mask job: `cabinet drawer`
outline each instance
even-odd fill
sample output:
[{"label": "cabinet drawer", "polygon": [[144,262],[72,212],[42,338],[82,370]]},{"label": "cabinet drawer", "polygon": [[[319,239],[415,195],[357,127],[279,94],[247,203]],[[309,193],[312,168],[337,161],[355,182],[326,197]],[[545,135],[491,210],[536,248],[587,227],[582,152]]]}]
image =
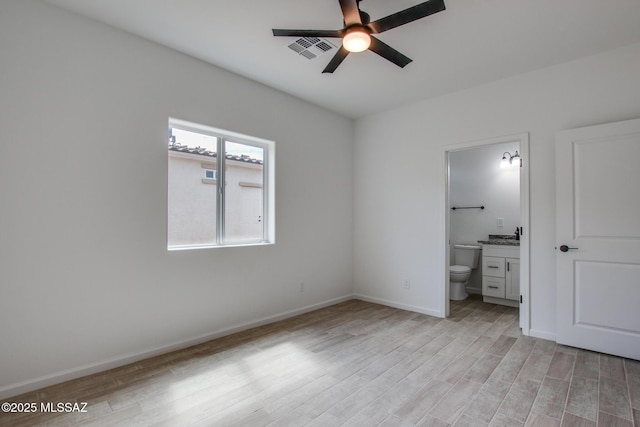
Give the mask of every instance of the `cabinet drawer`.
[{"label": "cabinet drawer", "polygon": [[483,270],[482,274],[486,276],[499,277],[505,278],[505,258],[497,257],[483,257],[483,262],[482,266]]},{"label": "cabinet drawer", "polygon": [[482,287],[482,292],[483,296],[488,296],[500,298],[505,298],[505,278],[498,278],[483,276]]}]

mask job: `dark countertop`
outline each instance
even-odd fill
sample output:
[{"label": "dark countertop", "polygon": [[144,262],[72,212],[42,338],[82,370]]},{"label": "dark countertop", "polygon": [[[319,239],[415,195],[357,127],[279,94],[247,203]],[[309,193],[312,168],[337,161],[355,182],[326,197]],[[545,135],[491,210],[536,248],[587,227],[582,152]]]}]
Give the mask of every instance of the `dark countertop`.
[{"label": "dark countertop", "polygon": [[516,246],[520,246],[520,241],[516,239],[515,235],[489,235],[487,240],[478,240],[478,243],[485,244],[495,245]]}]

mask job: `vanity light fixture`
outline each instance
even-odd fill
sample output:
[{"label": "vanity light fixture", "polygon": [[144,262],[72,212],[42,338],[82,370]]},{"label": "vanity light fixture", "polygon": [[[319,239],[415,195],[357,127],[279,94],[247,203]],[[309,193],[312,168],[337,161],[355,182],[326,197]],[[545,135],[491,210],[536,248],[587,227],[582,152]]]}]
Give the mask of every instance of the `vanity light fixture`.
[{"label": "vanity light fixture", "polygon": [[519,155],[517,150],[516,150],[514,155],[512,155],[508,152],[504,152],[502,158],[500,166],[501,168],[505,168],[511,166],[522,166],[522,160],[520,155]]}]

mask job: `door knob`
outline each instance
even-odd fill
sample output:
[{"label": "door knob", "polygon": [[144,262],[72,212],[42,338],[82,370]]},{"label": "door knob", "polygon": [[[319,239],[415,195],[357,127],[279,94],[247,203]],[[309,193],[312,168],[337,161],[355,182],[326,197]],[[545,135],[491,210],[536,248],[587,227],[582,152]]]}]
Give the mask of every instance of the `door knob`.
[{"label": "door knob", "polygon": [[578,248],[573,247],[569,247],[566,245],[561,245],[560,247],[560,251],[563,252],[568,252],[570,250],[577,250]]}]

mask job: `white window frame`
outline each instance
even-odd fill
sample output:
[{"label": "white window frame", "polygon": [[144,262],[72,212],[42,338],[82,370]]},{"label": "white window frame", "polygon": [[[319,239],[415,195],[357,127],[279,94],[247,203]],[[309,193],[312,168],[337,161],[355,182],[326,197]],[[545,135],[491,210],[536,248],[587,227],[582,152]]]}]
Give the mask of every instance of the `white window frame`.
[{"label": "white window frame", "polygon": [[[216,180],[217,178],[217,169],[213,169],[209,168],[210,169],[205,169],[205,175],[204,179],[211,180]],[[207,176],[208,172],[212,172],[213,177],[212,175],[211,177]]]},{"label": "white window frame", "polygon": [[[174,118],[169,118],[168,127],[207,135],[217,138],[217,151],[215,175],[216,175],[217,195],[216,211],[217,223],[216,242],[205,244],[169,245],[167,231],[167,249],[171,251],[178,250],[265,245],[275,244],[275,142],[270,140],[255,137]],[[220,154],[223,153],[226,141],[257,147],[263,149],[263,165],[263,234],[261,239],[248,242],[244,241],[240,242],[225,241],[224,231],[225,225],[225,170],[226,156]]]}]

